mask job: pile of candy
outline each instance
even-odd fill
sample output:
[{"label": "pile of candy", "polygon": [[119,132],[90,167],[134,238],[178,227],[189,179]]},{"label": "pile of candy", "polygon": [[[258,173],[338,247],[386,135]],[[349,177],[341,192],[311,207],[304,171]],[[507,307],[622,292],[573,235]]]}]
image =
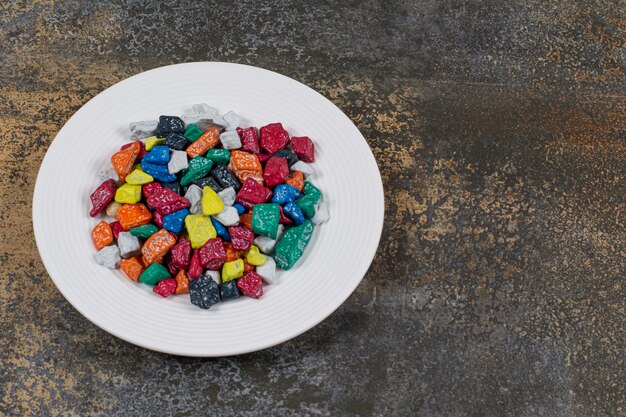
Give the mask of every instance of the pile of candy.
[{"label": "pile of candy", "polygon": [[328,211],[320,191],[309,181],[314,173],[310,163],[314,162],[314,145],[309,137],[290,137],[280,122],[257,128],[240,128],[241,118],[232,111],[222,115],[206,104],[193,105],[194,114],[175,116],[160,116],[158,121],[130,123],[130,141],[111,157],[112,169],[101,173],[102,184],[90,195],[93,208],[89,214],[93,217],[102,212],[116,221],[101,221],[93,228],[92,239],[97,251],[96,262],[111,269],[121,268],[127,278],[153,286],[154,293],[164,297],[174,294],[189,294],[192,303],[205,310],[219,301],[237,299],[241,294],[258,299],[263,293],[263,283],[272,284],[276,278],[276,267],[289,270],[302,255],[316,225],[328,220]]}]

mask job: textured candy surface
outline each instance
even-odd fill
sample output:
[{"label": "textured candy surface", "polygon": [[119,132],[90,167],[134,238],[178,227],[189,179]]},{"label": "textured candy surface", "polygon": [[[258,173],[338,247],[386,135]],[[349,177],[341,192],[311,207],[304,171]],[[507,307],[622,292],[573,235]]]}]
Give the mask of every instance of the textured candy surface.
[{"label": "textured candy surface", "polygon": [[144,172],[152,176],[156,180],[163,182],[171,182],[176,181],[177,177],[173,174],[170,174],[166,165],[162,165],[154,164],[144,160],[141,160],[141,167]]},{"label": "textured candy surface", "polygon": [[299,161],[298,157],[296,154],[285,149],[279,149],[273,156],[275,157],[279,157],[283,158],[287,160],[289,166],[293,165]]},{"label": "textured candy surface", "polygon": [[314,144],[312,140],[307,136],[301,137],[291,137],[291,145],[294,152],[301,161],[307,162],[311,163],[314,162]]},{"label": "textured candy surface", "polygon": [[179,133],[172,132],[172,133],[167,134],[166,139],[163,144],[174,150],[184,151],[190,142],[187,138]]},{"label": "textured candy surface", "polygon": [[226,261],[226,253],[221,238],[214,238],[209,240],[198,250],[200,262],[203,268],[214,270],[219,270],[223,266]]},{"label": "textured candy surface", "polygon": [[91,217],[95,216],[111,202],[114,198],[117,187],[116,182],[111,179],[105,181],[90,195],[90,199],[92,203],[92,209],[89,213]]},{"label": "textured candy surface", "polygon": [[180,269],[186,269],[189,265],[191,253],[191,245],[189,239],[183,236],[179,240],[177,244],[173,246],[170,253],[172,262],[174,266]]},{"label": "textured candy surface", "polygon": [[124,230],[129,230],[135,227],[148,224],[152,218],[152,214],[144,204],[139,203],[135,204],[123,204],[118,210],[116,216],[121,225]]},{"label": "textured candy surface", "polygon": [[194,251],[191,257],[189,266],[187,274],[188,274],[188,277],[192,279],[196,279],[202,275],[203,269],[201,265],[199,256],[198,251]]},{"label": "textured candy surface", "polygon": [[130,174],[126,178],[127,184],[137,185],[141,185],[149,183],[154,181],[154,178],[150,175],[146,173],[139,167],[132,170]]},{"label": "textured candy surface", "polygon": [[141,252],[147,264],[151,264],[158,261],[157,260],[163,257],[176,243],[176,239],[173,234],[164,229],[161,229],[150,237],[146,241],[141,249]]},{"label": "textured candy surface", "polygon": [[144,269],[144,267],[140,260],[136,257],[132,257],[127,259],[120,259],[120,267],[126,276],[133,281],[137,281]]},{"label": "textured candy surface", "polygon": [[149,224],[141,226],[139,226],[134,228],[130,230],[130,233],[134,236],[144,239],[148,238],[158,231],[157,227],[153,225]]},{"label": "textured candy surface", "polygon": [[224,283],[234,279],[240,278],[244,273],[244,261],[241,259],[235,259],[237,260],[230,261],[223,264],[221,276],[222,283]]},{"label": "textured candy surface", "polygon": [[127,258],[136,256],[140,255],[140,251],[141,245],[139,239],[135,236],[134,236],[129,232],[120,232],[117,239],[117,244],[120,251],[120,256],[123,258]]},{"label": "textured candy surface", "polygon": [[185,208],[169,214],[164,216],[162,226],[165,229],[170,231],[174,233],[178,233],[182,230],[185,218],[190,214],[189,210]]},{"label": "textured candy surface", "polygon": [[256,155],[251,153],[237,150],[233,150],[231,153],[231,157],[229,167],[234,173],[240,181],[244,182],[246,178],[251,177],[259,182],[263,182],[263,169]]},{"label": "textured candy surface", "polygon": [[198,156],[191,159],[188,163],[188,168],[184,171],[181,179],[180,184],[184,186],[188,185],[206,176],[210,172],[214,162],[203,157]]},{"label": "textured candy surface", "polygon": [[304,186],[304,176],[302,172],[298,171],[292,171],[288,176],[285,181],[285,183],[292,186],[301,192]]},{"label": "textured candy surface", "polygon": [[221,199],[217,193],[209,187],[205,186],[203,190],[202,207],[202,211],[204,215],[214,215],[220,213],[224,209],[224,205]]},{"label": "textured candy surface", "polygon": [[175,293],[177,286],[177,280],[173,278],[167,278],[159,281],[155,287],[153,288],[153,292],[165,298]]},{"label": "textured candy surface", "polygon": [[266,203],[272,196],[272,191],[268,188],[261,185],[255,180],[251,178],[247,178],[243,184],[237,195],[236,201],[244,206],[249,208],[256,204]]},{"label": "textured candy surface", "polygon": [[251,224],[253,233],[269,237],[276,240],[280,216],[280,206],[275,203],[270,203],[268,204],[256,204],[252,213],[252,220]]},{"label": "textured candy surface", "polygon": [[118,175],[120,181],[124,181],[126,176],[129,174],[135,161],[139,154],[140,150],[139,145],[134,141],[128,148],[121,150],[114,154],[111,158],[111,162],[114,168]]},{"label": "textured candy surface", "polygon": [[145,140],[145,145],[144,143],[145,149],[146,151],[150,151],[153,148],[158,145],[164,144],[166,142],[166,138],[156,137],[150,137]]},{"label": "textured candy surface", "polygon": [[255,154],[259,154],[260,150],[258,136],[256,128],[250,127],[245,129],[237,128],[236,131],[240,137],[241,145],[241,149]]},{"label": "textured candy surface", "polygon": [[170,147],[162,145],[158,145],[153,147],[149,152],[147,152],[143,159],[143,161],[159,165],[165,165],[169,162],[170,156]]},{"label": "textured candy surface", "polygon": [[289,168],[287,160],[284,158],[272,156],[273,157],[269,158],[265,165],[265,169],[263,174],[263,178],[267,187],[273,187],[284,182],[287,177],[289,173]]},{"label": "textured candy surface", "polygon": [[254,245],[251,245],[250,249],[246,252],[245,260],[251,265],[256,266],[263,265],[266,261],[266,257],[262,254],[260,252],[258,247]]},{"label": "textured candy surface", "polygon": [[115,201],[119,203],[132,204],[138,203],[141,199],[141,193],[142,187],[139,185],[134,185],[127,183],[119,187],[116,191],[115,197]]},{"label": "textured candy surface", "polygon": [[96,254],[95,259],[97,263],[110,269],[115,269],[119,267],[121,257],[120,256],[119,248],[115,244],[104,247]]},{"label": "textured candy surface", "polygon": [[306,217],[310,218],[314,216],[315,212],[315,207],[318,202],[322,196],[321,191],[310,182],[306,180],[303,190],[303,195],[300,199],[296,200],[296,203],[300,208],[302,212]]},{"label": "textured candy surface", "polygon": [[202,188],[192,183],[187,190],[184,196],[190,203],[190,213],[195,214],[202,214]]},{"label": "textured candy surface", "polygon": [[276,263],[272,257],[267,256],[266,261],[263,265],[257,266],[256,270],[257,274],[261,277],[264,282],[268,284],[274,284],[276,281]]},{"label": "textured candy surface", "polygon": [[190,158],[193,158],[204,154],[210,149],[215,147],[219,142],[220,133],[215,127],[203,133],[199,138],[187,147],[186,151]]},{"label": "textured candy surface", "polygon": [[228,169],[225,165],[220,164],[216,164],[210,173],[213,177],[223,188],[232,187],[236,190],[238,190],[241,188],[241,184],[236,178]]},{"label": "textured candy surface", "polygon": [[114,239],[117,239],[120,233],[124,231],[124,230],[120,222],[119,221],[115,221],[108,224],[110,225],[113,235]]},{"label": "textured candy surface", "polygon": [[289,217],[295,225],[301,225],[304,221],[304,215],[301,209],[297,204],[293,202],[288,202],[284,207],[284,211],[285,215]]},{"label": "textured candy surface", "polygon": [[223,164],[227,165],[230,161],[231,153],[228,149],[211,149],[207,151],[206,158],[213,161],[214,163]]},{"label": "textured candy surface", "polygon": [[253,271],[249,271],[244,274],[237,282],[237,286],[243,295],[256,299],[260,298],[263,294],[262,281],[261,277],[257,273]]},{"label": "textured candy surface", "polygon": [[185,219],[185,226],[187,230],[191,244],[193,249],[198,249],[204,245],[209,239],[215,238],[217,234],[209,216],[199,215],[188,215]]},{"label": "textured candy surface", "polygon": [[113,233],[109,224],[105,221],[101,221],[93,228],[92,233],[92,240],[95,246],[98,251],[107,246],[113,243]]},{"label": "textured candy surface", "polygon": [[254,239],[254,233],[249,229],[245,227],[239,226],[230,226],[229,231],[231,238],[231,242],[233,246],[233,249],[243,251],[249,249]]},{"label": "textured candy surface", "polygon": [[140,276],[139,279],[140,282],[150,285],[156,285],[160,281],[164,279],[171,278],[171,275],[166,267],[159,263],[153,263],[146,268]]},{"label": "textured candy surface", "polygon": [[301,195],[300,191],[296,188],[288,184],[280,184],[275,187],[274,192],[272,199],[272,203],[277,203],[283,205],[294,201],[299,198]]},{"label": "textured candy surface", "polygon": [[175,277],[176,285],[175,292],[177,295],[182,294],[188,294],[189,292],[189,279],[186,274],[184,270],[180,270]]},{"label": "textured candy surface", "polygon": [[280,149],[284,148],[289,142],[289,134],[283,127],[281,123],[272,123],[260,128],[260,146],[270,154],[273,154]]},{"label": "textured candy surface", "polygon": [[185,208],[188,208],[190,205],[189,201],[172,190],[165,188],[161,188],[154,193],[149,197],[146,200],[149,206],[163,215],[166,215]]},{"label": "textured candy surface", "polygon": [[175,116],[169,116],[163,115],[159,117],[159,122],[156,130],[159,135],[163,136],[170,132],[183,133],[185,129],[183,120],[179,117]]},{"label": "textured candy surface", "polygon": [[293,227],[287,230],[276,246],[274,260],[279,267],[285,270],[291,269],[293,266],[302,255],[304,250],[311,238],[314,227],[310,220],[306,220],[302,225]]},{"label": "textured candy surface", "polygon": [[209,277],[202,276],[189,283],[189,291],[191,303],[203,309],[208,309],[213,305],[220,301],[220,296],[218,284]]},{"label": "textured candy surface", "polygon": [[220,296],[222,301],[226,301],[236,299],[240,297],[240,293],[237,287],[236,281],[231,280],[231,281],[224,283],[220,285]]},{"label": "textured candy surface", "polygon": [[188,141],[193,142],[195,141],[202,136],[203,132],[203,130],[199,128],[196,124],[190,123],[187,127],[184,133],[184,136]]}]

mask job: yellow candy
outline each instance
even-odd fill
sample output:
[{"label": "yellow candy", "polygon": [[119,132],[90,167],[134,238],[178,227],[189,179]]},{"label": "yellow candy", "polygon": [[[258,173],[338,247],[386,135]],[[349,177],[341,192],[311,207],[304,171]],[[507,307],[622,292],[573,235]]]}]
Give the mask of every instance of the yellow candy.
[{"label": "yellow candy", "polygon": [[129,184],[140,185],[152,182],[154,179],[152,176],[146,173],[139,167],[133,170],[126,178],[126,182]]},{"label": "yellow candy", "polygon": [[204,245],[209,239],[216,237],[216,231],[211,221],[209,216],[199,215],[188,215],[185,219],[185,226],[187,230],[191,244],[193,249],[198,249]]},{"label": "yellow candy", "polygon": [[138,203],[141,199],[141,193],[142,187],[139,185],[134,185],[126,183],[117,189],[114,200],[119,203],[126,204],[133,204]]},{"label": "yellow candy", "polygon": [[208,186],[204,186],[203,191],[202,206],[202,210],[204,215],[215,215],[219,213],[224,209],[224,205],[221,199],[217,193]]},{"label": "yellow candy", "polygon": [[238,259],[233,261],[224,263],[222,270],[221,278],[223,283],[230,281],[234,279],[239,278],[243,275],[244,271],[244,263],[242,259]]},{"label": "yellow candy", "polygon": [[166,140],[165,138],[164,138],[151,137],[146,139],[144,144],[146,151],[150,151],[154,146],[163,144]]},{"label": "yellow candy", "polygon": [[266,260],[266,257],[262,254],[260,252],[257,246],[253,245],[252,244],[250,248],[246,253],[246,259],[248,263],[255,266],[259,266],[265,264]]}]

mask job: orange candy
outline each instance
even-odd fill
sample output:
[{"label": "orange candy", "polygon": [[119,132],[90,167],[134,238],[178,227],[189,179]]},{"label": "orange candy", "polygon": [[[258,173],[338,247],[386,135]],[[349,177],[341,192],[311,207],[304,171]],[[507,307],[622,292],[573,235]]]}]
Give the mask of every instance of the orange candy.
[{"label": "orange candy", "polygon": [[188,294],[189,292],[189,279],[186,275],[184,270],[180,270],[176,276],[175,278],[176,282],[176,288],[175,293],[178,294]]},{"label": "orange candy", "polygon": [[96,225],[92,231],[92,239],[95,246],[98,251],[105,247],[109,245],[113,242],[113,233],[111,227],[106,221],[102,221]]},{"label": "orange candy", "polygon": [[304,176],[302,172],[300,171],[295,171],[291,173],[290,173],[287,178],[286,177],[285,183],[290,185],[296,188],[300,191],[302,191],[304,184]]},{"label": "orange candy", "polygon": [[226,261],[229,262],[242,258],[243,255],[241,251],[238,251],[232,248],[232,244],[229,242],[225,242],[223,243],[226,253]]},{"label": "orange candy", "polygon": [[124,181],[126,177],[131,171],[133,165],[135,161],[141,150],[140,146],[137,142],[133,142],[128,148],[121,150],[117,152],[111,157],[111,161],[114,168],[118,175],[120,181]]},{"label": "orange candy", "polygon": [[135,227],[148,224],[152,218],[152,214],[144,204],[139,203],[137,204],[125,204],[120,207],[116,213],[116,217],[123,229],[127,231]]},{"label": "orange candy", "polygon": [[141,250],[144,262],[147,266],[163,258],[163,257],[176,243],[176,239],[173,234],[165,229],[161,229],[146,240]]},{"label": "orange candy", "polygon": [[214,147],[218,144],[219,140],[219,131],[215,128],[211,128],[205,132],[195,141],[187,147],[186,151],[190,158],[202,155],[210,149]]},{"label": "orange candy", "polygon": [[252,230],[252,224],[251,226],[252,218],[252,214],[251,212],[249,213],[245,213],[241,215],[240,216],[240,224],[249,229]]},{"label": "orange candy", "polygon": [[127,277],[134,281],[137,281],[144,270],[144,266],[140,260],[136,257],[132,257],[128,259],[120,259],[120,266],[123,271]]},{"label": "orange candy", "polygon": [[263,184],[263,172],[262,167],[257,155],[239,150],[232,150],[229,168],[241,182],[244,182],[247,177],[251,177],[261,184]]},{"label": "orange candy", "polygon": [[245,260],[244,261],[244,274],[250,271],[254,271],[256,267],[250,264]]}]

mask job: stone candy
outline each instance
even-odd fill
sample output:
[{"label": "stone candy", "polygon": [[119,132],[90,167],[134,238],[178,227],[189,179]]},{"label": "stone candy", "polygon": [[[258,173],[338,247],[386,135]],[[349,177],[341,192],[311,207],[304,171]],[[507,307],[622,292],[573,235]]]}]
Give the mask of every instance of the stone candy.
[{"label": "stone candy", "polygon": [[228,111],[230,112],[225,113],[222,117],[226,123],[225,127],[227,131],[235,131],[241,122],[241,117],[232,111]]},{"label": "stone candy", "polygon": [[219,115],[219,113],[217,109],[205,103],[198,103],[200,104],[195,104],[191,107],[195,113],[202,114],[206,114],[215,116]]},{"label": "stone candy", "polygon": [[170,159],[170,149],[168,146],[161,145],[155,146],[144,156],[143,161],[144,161],[158,165],[167,165]]},{"label": "stone candy", "polygon": [[189,208],[190,204],[188,200],[171,190],[166,188],[161,188],[145,200],[149,206],[161,214],[166,215],[185,208]]},{"label": "stone candy", "polygon": [[169,116],[163,115],[159,117],[159,122],[156,130],[158,135],[163,136],[170,132],[183,133],[185,130],[185,126],[183,121],[180,117],[174,116]]},{"label": "stone candy", "polygon": [[188,200],[190,204],[190,208],[189,209],[191,214],[202,214],[202,194],[203,196],[202,189],[198,186],[192,183],[187,190],[184,196],[184,198]]},{"label": "stone candy", "polygon": [[229,241],[230,239],[230,235],[227,228],[218,220],[212,216],[211,215],[211,220],[214,227],[216,231],[217,237],[221,238],[222,240]]},{"label": "stone candy", "polygon": [[120,255],[119,248],[115,245],[110,245],[103,248],[95,254],[95,258],[96,262],[101,265],[110,269],[116,269],[119,267],[120,259]]},{"label": "stone candy", "polygon": [[297,189],[297,190],[301,192],[304,186],[304,176],[302,172],[298,171],[292,171],[285,180],[285,184],[290,185]]},{"label": "stone candy", "polygon": [[302,225],[293,227],[287,230],[276,246],[274,259],[277,265],[281,268],[285,270],[291,269],[303,253],[305,248],[310,240],[314,227],[310,220],[306,220]]},{"label": "stone candy", "polygon": [[284,182],[287,177],[289,173],[289,168],[287,160],[283,158],[272,156],[266,163],[265,168],[263,174],[263,178],[267,187],[273,187]]},{"label": "stone candy", "polygon": [[213,305],[220,301],[220,297],[218,284],[214,282],[210,277],[202,276],[194,280],[189,283],[189,291],[191,303],[203,309],[208,309]]},{"label": "stone candy", "polygon": [[124,181],[126,176],[130,173],[133,165],[140,152],[140,148],[137,143],[133,142],[130,147],[117,152],[111,157],[111,162],[114,168],[118,175],[120,181]]},{"label": "stone candy", "polygon": [[156,182],[153,182],[142,185],[142,194],[144,198],[147,198],[154,194],[157,191],[163,188],[163,187],[160,183]]},{"label": "stone candy", "polygon": [[226,251],[226,261],[229,262],[237,259],[241,259],[243,255],[243,253],[244,252],[233,249],[232,244],[229,242],[224,242],[224,247]]},{"label": "stone candy", "polygon": [[139,281],[148,285],[156,285],[160,281],[166,279],[171,278],[171,275],[168,270],[164,265],[157,263],[153,263],[147,267],[139,277]]},{"label": "stone candy", "polygon": [[191,124],[188,124],[183,137],[189,141],[189,142],[193,142],[200,138],[204,132],[197,125],[193,123],[189,123]]},{"label": "stone candy", "polygon": [[289,142],[289,134],[283,127],[281,123],[272,123],[260,128],[260,146],[270,154],[273,154],[280,149],[284,148]]},{"label": "stone candy", "polygon": [[219,131],[215,127],[205,132],[195,141],[187,147],[186,151],[190,158],[193,158],[201,155],[205,153],[210,149],[215,147],[219,143],[220,137]]},{"label": "stone candy", "polygon": [[252,178],[247,178],[237,195],[236,201],[246,207],[250,208],[254,205],[264,203],[272,197],[272,190],[261,185],[255,180]]},{"label": "stone candy", "polygon": [[225,149],[209,149],[206,154],[206,158],[211,160],[216,163],[223,164],[228,164],[231,158],[231,154],[229,150]]},{"label": "stone candy", "polygon": [[222,283],[223,283],[239,278],[243,275],[244,271],[244,263],[242,259],[236,259],[236,260],[224,263],[222,268],[221,277]]},{"label": "stone candy", "polygon": [[251,224],[253,232],[261,235],[270,237],[272,239],[276,239],[278,230],[280,214],[280,205],[273,203],[268,204],[256,204],[252,212],[252,220]]},{"label": "stone candy", "polygon": [[252,228],[252,224],[251,226],[252,220],[252,214],[251,212],[249,213],[245,213],[239,216],[239,224],[251,230]]},{"label": "stone candy", "polygon": [[141,199],[141,191],[142,189],[140,185],[134,185],[126,183],[119,187],[116,191],[115,197],[115,201],[119,203],[129,204],[133,204],[138,203]]},{"label": "stone candy", "polygon": [[225,206],[221,212],[214,216],[216,220],[225,226],[232,226],[238,224],[240,218],[236,208],[229,206]]},{"label": "stone candy", "polygon": [[296,188],[288,184],[280,184],[275,187],[274,192],[272,199],[272,203],[277,203],[282,205],[287,203],[292,202],[301,197],[300,191]]},{"label": "stone candy", "polygon": [[330,216],[327,206],[322,199],[316,203],[314,210],[314,216],[310,218],[314,225],[318,225],[328,221]]},{"label": "stone candy", "polygon": [[154,181],[154,178],[150,175],[146,173],[142,170],[140,166],[132,170],[130,174],[126,178],[127,184],[136,185],[141,185],[149,183]]},{"label": "stone candy", "polygon": [[312,140],[306,136],[301,137],[291,137],[291,145],[294,152],[301,161],[312,163],[315,160],[314,155],[314,144]]},{"label": "stone candy", "polygon": [[146,239],[148,238],[158,231],[157,227],[151,224],[146,224],[148,225],[139,226],[131,229],[130,231],[131,235],[135,236],[139,238]]},{"label": "stone candy", "polygon": [[118,237],[117,242],[118,247],[122,258],[127,258],[136,256],[140,255],[141,245],[138,238],[134,236],[129,232],[121,232]]},{"label": "stone candy", "polygon": [[243,251],[249,249],[254,239],[254,233],[250,229],[240,226],[229,226],[229,232],[231,237],[231,241],[233,249]]},{"label": "stone candy", "polygon": [[262,279],[266,284],[274,284],[276,281],[276,263],[272,257],[266,256],[266,262],[262,265],[256,266],[256,272]]},{"label": "stone candy", "polygon": [[158,125],[158,121],[141,121],[129,123],[130,134],[129,137],[132,140],[137,140],[146,138],[156,134],[156,132]]},{"label": "stone candy", "polygon": [[175,181],[176,182],[167,183],[163,183],[163,187],[175,192],[176,194],[181,195],[181,192],[182,188],[179,182]]},{"label": "stone candy", "polygon": [[228,131],[220,134],[220,140],[224,148],[228,150],[237,149],[241,148],[241,141],[237,132],[232,131]]},{"label": "stone candy", "polygon": [[200,262],[203,268],[206,268],[212,270],[217,270],[221,268],[226,261],[226,254],[222,240],[218,238],[209,239],[198,251]]},{"label": "stone candy", "polygon": [[152,176],[155,180],[160,181],[164,183],[177,181],[176,175],[169,173],[167,166],[163,165],[159,165],[148,162],[144,159],[141,163],[141,167],[144,172]]},{"label": "stone candy", "polygon": [[228,187],[218,193],[219,196],[225,206],[232,206],[235,202],[237,194],[233,187]]},{"label": "stone candy", "polygon": [[101,181],[114,180],[115,184],[116,183],[118,179],[118,175],[113,167],[111,167],[99,171],[98,174],[98,179]]},{"label": "stone candy", "polygon": [[141,249],[145,263],[148,265],[158,261],[161,258],[176,244],[176,239],[173,234],[164,229],[161,229],[150,237],[146,241]]},{"label": "stone candy", "polygon": [[118,238],[120,233],[124,231],[124,230],[120,222],[119,221],[116,221],[109,223],[109,225],[111,228],[114,239],[116,239]]},{"label": "stone candy", "polygon": [[164,216],[163,221],[163,228],[170,231],[174,233],[178,233],[182,230],[185,218],[190,214],[189,210],[185,208],[169,214]]},{"label": "stone candy", "polygon": [[262,236],[258,236],[255,238],[253,243],[258,247],[261,252],[267,255],[273,253],[275,246],[277,242],[282,236],[285,228],[281,223],[278,228],[276,239],[271,239],[270,237]]},{"label": "stone candy", "polygon": [[145,146],[143,142],[138,140],[137,141],[123,145],[120,149],[121,150],[127,149],[132,147],[134,143],[138,145],[139,147],[139,153],[137,156],[137,160],[143,158],[144,155],[145,157],[146,151]]},{"label": "stone candy", "polygon": [[200,156],[196,156],[188,162],[188,168],[182,173],[182,177],[179,183],[184,186],[188,185],[206,176],[210,172],[213,165],[213,161],[212,161]]},{"label": "stone candy", "polygon": [[231,159],[228,167],[240,181],[244,182],[249,177],[251,177],[262,184],[263,180],[263,168],[256,155],[243,151],[233,150],[231,153]]},{"label": "stone candy", "polygon": [[184,270],[180,270],[175,277],[176,284],[175,293],[176,294],[178,295],[183,294],[188,294],[189,292],[189,279],[186,274]]},{"label": "stone candy", "polygon": [[211,278],[214,282],[216,282],[218,285],[221,284],[221,278],[220,271],[214,270],[207,270],[204,275]]},{"label": "stone candy", "polygon": [[171,275],[175,276],[178,273],[179,269],[173,263],[171,257],[171,253],[167,253],[164,258],[163,262],[167,268]]},{"label": "stone candy", "polygon": [[163,144],[171,149],[180,151],[184,151],[190,143],[189,139],[179,133],[172,133],[167,134],[166,139]]},{"label": "stone candy", "polygon": [[295,225],[301,225],[304,221],[304,214],[300,208],[295,202],[290,202],[284,206],[284,213],[292,220]]},{"label": "stone candy", "polygon": [[201,276],[203,269],[201,265],[199,256],[198,251],[195,251],[192,255],[190,261],[189,267],[187,273],[189,278],[194,279],[196,279]]},{"label": "stone candy", "polygon": [[250,249],[246,252],[245,257],[246,261],[251,265],[256,266],[263,265],[266,261],[266,257],[262,254],[259,252],[259,248],[255,245],[251,245]]},{"label": "stone candy", "polygon": [[296,204],[298,205],[305,216],[309,218],[313,217],[315,213],[315,207],[319,200],[321,199],[322,195],[321,191],[311,183],[308,181],[306,181],[303,190],[303,195],[300,199],[296,200]]},{"label": "stone candy", "polygon": [[216,237],[216,231],[209,217],[202,215],[188,215],[185,220],[185,224],[191,244],[193,249],[198,249],[204,245],[208,240]]},{"label": "stone candy", "polygon": [[217,193],[221,192],[221,191],[225,188],[220,185],[217,182],[213,177],[208,176],[200,179],[193,183],[203,189],[205,185],[209,187]]},{"label": "stone candy", "polygon": [[148,151],[152,150],[155,146],[164,144],[167,140],[165,138],[151,137],[146,139],[144,144],[146,151]]},{"label": "stone candy", "polygon": [[220,213],[224,209],[224,205],[218,194],[209,187],[205,186],[203,190],[202,206],[202,210],[204,215],[214,215]]},{"label": "stone candy", "polygon": [[168,172],[171,174],[175,174],[185,169],[188,169],[188,161],[186,152],[178,150],[174,150],[171,155],[168,165]]},{"label": "stone candy", "polygon": [[115,181],[111,179],[105,181],[90,195],[90,199],[92,203],[92,209],[89,213],[91,217],[94,217],[112,201],[114,197],[116,192],[117,186]]},{"label": "stone candy", "polygon": [[107,246],[113,243],[113,233],[109,224],[105,221],[101,221],[94,227],[91,234],[93,243],[95,247],[98,251]]},{"label": "stone candy", "polygon": [[241,188],[241,184],[228,169],[225,165],[220,164],[216,164],[214,168],[212,169],[211,174],[213,177],[223,188],[232,187],[236,190],[238,190]]},{"label": "stone candy", "polygon": [[220,285],[220,296],[222,301],[234,300],[240,297],[240,293],[238,289],[235,281],[230,281]]},{"label": "stone candy", "polygon": [[153,288],[153,292],[165,298],[170,295],[175,293],[177,287],[177,283],[176,279],[172,278],[168,278],[159,281],[155,287]]},{"label": "stone candy", "polygon": [[163,223],[163,217],[165,216],[160,213],[155,211],[153,215],[153,220],[156,225],[160,228],[161,228]]},{"label": "stone candy", "polygon": [[291,166],[290,165],[290,170],[293,171],[299,171],[303,173],[304,177],[308,178],[309,177],[314,175],[315,171],[313,167],[309,164],[302,161],[299,161]]},{"label": "stone candy", "polygon": [[219,115],[213,118],[201,117],[195,122],[198,127],[202,130],[206,132],[207,130],[216,129],[221,133],[224,131],[224,127],[226,123]]},{"label": "stone candy", "polygon": [[120,259],[120,267],[126,276],[133,281],[137,281],[144,269],[144,267],[140,260],[136,257],[132,257],[128,259]]},{"label": "stone candy", "polygon": [[233,204],[233,208],[235,208],[238,214],[239,215],[240,215],[246,212],[247,209],[242,205],[238,203],[234,203],[236,204]]},{"label": "stone candy", "polygon": [[113,201],[106,206],[105,211],[105,212],[108,217],[115,218],[117,213],[117,211],[121,206],[121,204],[117,202]]},{"label": "stone candy", "polygon": [[181,237],[176,245],[172,247],[170,253],[172,262],[174,266],[180,269],[186,269],[189,265],[191,253],[191,245],[189,240],[185,237]]},{"label": "stone candy", "polygon": [[244,274],[237,282],[237,286],[243,295],[256,299],[260,298],[263,294],[262,281],[261,277],[257,273],[253,271],[249,271]]},{"label": "stone candy", "polygon": [[125,231],[143,225],[148,224],[152,218],[152,215],[145,205],[139,203],[137,204],[125,204],[118,209],[116,217]]},{"label": "stone candy", "polygon": [[293,224],[293,221],[288,217],[284,214],[284,211],[282,206],[279,207],[280,214],[279,223],[282,224]]},{"label": "stone candy", "polygon": [[260,150],[258,136],[256,128],[250,127],[245,129],[237,128],[236,131],[239,135],[242,146],[241,149],[255,154],[259,154]]},{"label": "stone candy", "polygon": [[288,161],[288,165],[290,166],[298,162],[299,160],[297,155],[296,154],[285,149],[280,149],[272,156],[284,158]]}]

